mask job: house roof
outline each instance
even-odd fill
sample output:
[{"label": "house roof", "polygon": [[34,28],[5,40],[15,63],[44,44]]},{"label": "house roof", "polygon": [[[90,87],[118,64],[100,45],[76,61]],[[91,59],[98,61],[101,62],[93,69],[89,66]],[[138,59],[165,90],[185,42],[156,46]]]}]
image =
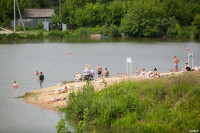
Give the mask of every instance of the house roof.
[{"label": "house roof", "polygon": [[23,18],[42,18],[51,17],[54,13],[54,9],[24,9],[24,11],[22,15]]}]

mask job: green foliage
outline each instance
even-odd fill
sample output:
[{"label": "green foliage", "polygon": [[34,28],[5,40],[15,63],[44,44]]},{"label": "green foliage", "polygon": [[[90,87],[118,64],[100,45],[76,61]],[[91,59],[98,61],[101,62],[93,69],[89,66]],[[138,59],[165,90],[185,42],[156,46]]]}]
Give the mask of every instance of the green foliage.
[{"label": "green foliage", "polygon": [[104,36],[119,37],[121,36],[121,31],[120,33],[119,27],[113,24],[110,25],[110,26],[107,24],[103,25],[100,29],[100,34],[104,35]]},{"label": "green foliage", "polygon": [[150,37],[156,37],[163,36],[168,30],[168,28],[174,27],[176,20],[175,22],[174,18],[166,18],[164,14],[164,10],[163,9],[162,4],[157,3],[157,1],[151,1],[145,2],[141,1],[137,1],[132,5],[134,5],[128,12],[124,17],[122,23],[123,33],[124,31],[125,35],[139,37],[137,36]]},{"label": "green foliage", "polygon": [[108,36],[109,34],[109,29],[108,24],[103,25],[100,29],[100,33],[105,36]]},{"label": "green foliage", "polygon": [[44,36],[44,34],[41,30],[39,33],[38,31],[37,37],[39,38],[43,38]]},{"label": "green foliage", "polygon": [[36,24],[38,25],[33,28],[34,30],[38,30],[43,29],[43,24],[42,23],[38,23],[40,24]]},{"label": "green foliage", "polygon": [[75,30],[74,33],[80,37],[89,37],[90,36],[90,32],[89,28],[79,28]]},{"label": "green foliage", "polygon": [[192,129],[199,129],[200,127],[199,122],[200,124],[200,111],[199,113],[200,106],[199,101],[200,103],[200,80],[199,82],[200,75],[200,71],[196,72],[191,72],[176,76],[173,75],[169,77],[152,80],[147,80],[139,82],[128,81],[115,84],[104,89],[99,92],[95,92],[93,86],[89,83],[80,91],[76,93],[71,93],[69,96],[69,100],[68,105],[65,109],[67,116],[73,117],[77,117],[82,120],[88,121],[95,124],[112,127],[123,128],[131,128],[137,132],[162,132],[166,133],[171,132],[187,132]]},{"label": "green foliage", "polygon": [[54,15],[50,18],[53,23],[59,23],[61,21],[61,17],[57,15]]},{"label": "green foliage", "polygon": [[[118,37],[122,34],[126,35],[130,37],[160,37],[164,36],[171,37],[190,37],[194,35],[195,38],[199,38],[200,31],[196,26],[192,27],[192,22],[197,21],[194,25],[198,24],[198,20],[194,20],[196,15],[200,14],[200,7],[199,0],[133,0],[62,0],[62,12],[60,17],[59,12],[59,2],[56,0],[18,0],[19,5],[22,13],[24,8],[55,8],[55,15],[52,16],[51,20],[54,22],[61,22],[67,24],[68,28],[71,30],[78,28],[88,27],[92,33],[101,33],[104,35],[109,36]],[[0,13],[0,26],[6,26],[9,21],[13,19],[13,1],[1,0],[0,5],[1,12]],[[74,33],[69,36],[75,38],[81,35]],[[41,25],[33,28],[34,29],[42,29]],[[28,30],[31,30],[30,26],[25,28]],[[102,27],[99,31],[97,27]],[[16,30],[22,30],[20,27]],[[68,37],[68,35],[64,35]]]},{"label": "green foliage", "polygon": [[193,23],[192,24],[195,28],[194,34],[195,38],[200,38],[200,14],[199,14],[197,15],[196,15]]},{"label": "green foliage", "polygon": [[[12,0],[1,0],[0,3],[0,10],[1,8],[0,17],[0,25],[2,26],[6,26],[8,22],[12,19],[13,21],[14,11],[14,5]],[[21,12],[22,12],[24,8],[23,5],[23,0],[18,0],[18,2]],[[17,18],[19,16],[18,13],[18,11],[16,11]]]},{"label": "green foliage", "polygon": [[116,37],[120,37],[121,35],[120,30],[119,32],[119,27],[113,24],[111,24],[110,27],[110,32],[109,36]]},{"label": "green foliage", "polygon": [[57,29],[55,30],[51,30],[47,35],[48,38],[54,37],[54,38],[58,37],[56,38],[62,38],[64,34],[63,32]]},{"label": "green foliage", "polygon": [[66,126],[66,120],[64,119],[60,119],[62,120],[58,120],[60,121],[58,122],[56,127],[57,131],[57,133],[71,133]]}]

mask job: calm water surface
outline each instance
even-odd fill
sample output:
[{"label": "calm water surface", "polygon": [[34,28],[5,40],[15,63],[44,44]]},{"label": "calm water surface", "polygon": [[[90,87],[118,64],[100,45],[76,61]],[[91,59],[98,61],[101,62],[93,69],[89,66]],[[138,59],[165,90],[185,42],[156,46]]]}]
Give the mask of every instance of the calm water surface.
[{"label": "calm water surface", "polygon": [[[180,61],[179,68],[183,68],[184,64],[187,60],[187,54],[185,49],[188,48],[194,53],[194,65],[200,65],[200,43],[195,41],[181,41],[151,40],[146,40],[139,39],[135,40],[95,40],[91,41],[79,40],[64,41],[46,40],[39,41],[35,40],[11,41],[0,41],[0,98],[0,133],[36,133],[34,132],[43,133],[56,133],[56,125],[61,115],[57,112],[46,110],[26,103],[21,99],[16,99],[15,97],[34,90],[38,90],[39,86],[36,82],[37,80],[34,74],[36,70],[44,72],[45,80],[43,87],[53,86],[62,81],[68,81],[73,80],[75,72],[83,72],[85,64],[89,64],[91,69],[97,70],[96,69],[97,64],[101,64],[104,69],[106,66],[112,75],[118,72],[126,72],[126,57],[131,57],[133,67],[138,65],[138,69],[144,68],[148,71],[156,67],[161,72],[169,72],[169,70],[173,69],[173,64],[172,62],[174,54]],[[116,132],[116,130],[112,130],[101,128],[96,128],[96,132]],[[12,84],[15,79],[19,83],[19,87],[16,91],[12,88]],[[73,129],[74,125],[72,124],[68,124],[70,129]],[[95,127],[91,127],[86,130],[88,131]],[[67,54],[71,51],[71,55]]]}]

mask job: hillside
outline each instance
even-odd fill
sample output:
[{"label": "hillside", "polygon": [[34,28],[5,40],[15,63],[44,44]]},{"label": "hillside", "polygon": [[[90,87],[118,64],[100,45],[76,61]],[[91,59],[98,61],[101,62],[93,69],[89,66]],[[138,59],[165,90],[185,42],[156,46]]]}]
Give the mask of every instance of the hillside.
[{"label": "hillside", "polygon": [[69,97],[68,106],[61,110],[65,111],[67,116],[74,118],[79,118],[79,120],[85,120],[88,124],[92,124],[104,126],[108,126],[114,128],[130,128],[137,132],[189,132],[190,130],[194,130],[199,131],[200,127],[200,71],[196,72],[190,72],[179,75],[172,75],[168,77],[150,80],[140,81],[126,81],[109,86],[102,90],[98,92],[94,92],[94,87],[88,83],[82,90],[75,94],[75,93],[70,94]]}]

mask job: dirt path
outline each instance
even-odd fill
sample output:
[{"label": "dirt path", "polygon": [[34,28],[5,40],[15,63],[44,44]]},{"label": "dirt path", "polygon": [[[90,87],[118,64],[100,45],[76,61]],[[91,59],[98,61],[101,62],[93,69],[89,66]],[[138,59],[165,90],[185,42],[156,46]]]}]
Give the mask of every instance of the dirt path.
[{"label": "dirt path", "polygon": [[0,29],[0,34],[8,34],[13,33],[13,31],[5,29],[6,28],[0,27],[1,31]]}]

